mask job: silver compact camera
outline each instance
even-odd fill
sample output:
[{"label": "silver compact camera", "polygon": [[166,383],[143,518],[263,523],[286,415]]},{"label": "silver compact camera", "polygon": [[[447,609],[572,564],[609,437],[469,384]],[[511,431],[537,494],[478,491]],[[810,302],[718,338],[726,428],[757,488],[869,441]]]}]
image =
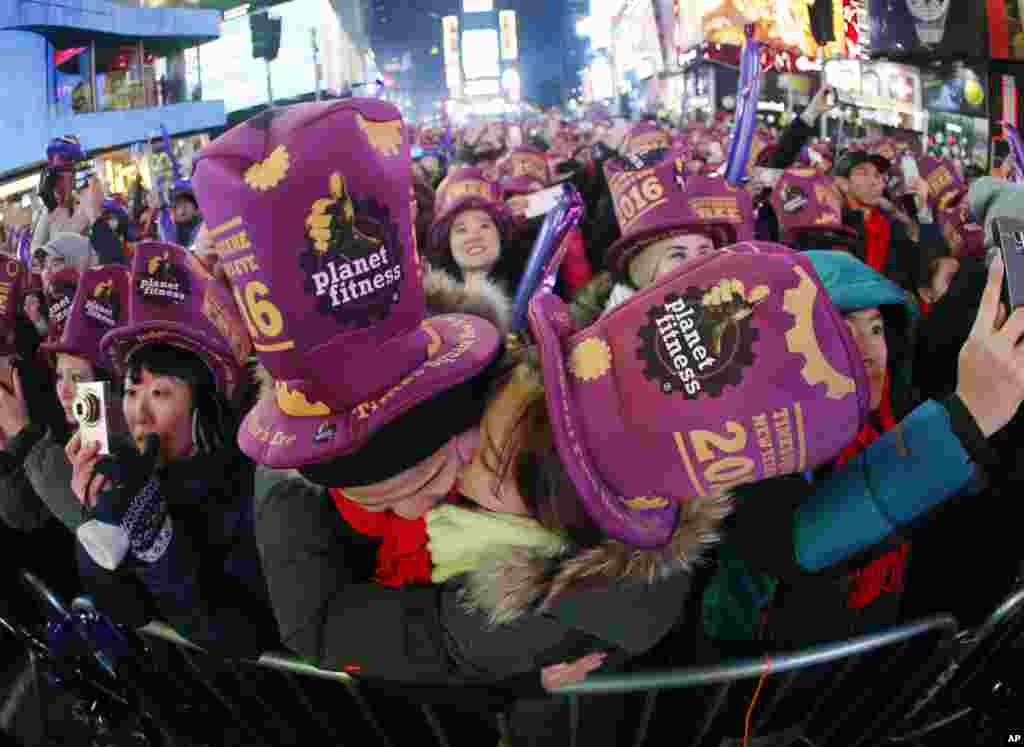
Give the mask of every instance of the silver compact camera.
[{"label": "silver compact camera", "polygon": [[99,454],[110,455],[111,436],[127,433],[128,429],[123,415],[121,399],[113,394],[110,382],[82,382],[77,385],[77,391],[73,406],[73,412],[78,422],[83,446],[93,443],[100,443]]}]

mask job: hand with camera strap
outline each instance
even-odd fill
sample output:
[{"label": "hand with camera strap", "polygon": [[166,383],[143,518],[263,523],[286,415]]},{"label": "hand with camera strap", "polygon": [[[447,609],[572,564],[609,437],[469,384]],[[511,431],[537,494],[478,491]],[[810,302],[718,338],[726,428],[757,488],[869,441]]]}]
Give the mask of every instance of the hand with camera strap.
[{"label": "hand with camera strap", "polygon": [[[77,433],[68,446],[68,457],[74,466],[73,485],[80,500],[92,508],[92,520],[82,525],[76,532],[79,540],[96,563],[107,570],[116,570],[130,549],[138,559],[145,561],[164,528],[166,509],[160,494],[160,480],[155,474],[161,447],[158,434],[146,434],[143,451],[138,451],[132,443],[115,439],[111,445],[112,454],[96,458],[96,445],[80,446],[81,435]],[[78,451],[72,456],[72,445],[78,441]]]},{"label": "hand with camera strap", "polygon": [[111,441],[111,455],[101,455],[98,441],[83,445],[82,435],[80,431],[72,437],[64,451],[73,468],[72,489],[83,505],[96,511],[102,495],[108,504],[115,496],[106,494],[128,495],[128,501],[145,483],[154,472],[159,454],[159,435],[147,434],[144,450],[140,453],[133,443],[115,438]]}]

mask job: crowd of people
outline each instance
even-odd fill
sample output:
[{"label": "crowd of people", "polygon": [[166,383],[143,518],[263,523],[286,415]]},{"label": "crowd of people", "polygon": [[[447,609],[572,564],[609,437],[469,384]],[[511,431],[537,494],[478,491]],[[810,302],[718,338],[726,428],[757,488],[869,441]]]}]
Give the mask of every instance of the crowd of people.
[{"label": "crowd of people", "polygon": [[[830,99],[824,88],[783,132],[756,131],[742,184],[723,177],[731,152],[727,120],[673,127],[654,121],[625,122],[595,108],[581,121],[485,122],[455,131],[415,126],[384,101],[351,99],[268,110],[211,142],[165,200],[155,191],[130,205],[96,180],[76,194],[72,177],[85,155],[74,136],[51,142],[39,195],[45,208],[31,230],[7,231],[0,297],[0,519],[59,589],[91,595],[97,607],[130,628],[161,619],[194,643],[233,658],[286,649],[320,667],[397,685],[500,690],[512,700],[512,733],[523,743],[565,743],[555,719],[566,704],[547,693],[596,671],[618,671],[671,635],[679,641],[676,661],[701,662],[838,640],[939,611],[953,611],[966,626],[980,622],[1018,578],[1022,558],[1012,535],[1024,381],[1024,314],[1001,303],[1005,271],[992,237],[992,220],[1024,211],[1024,188],[1005,170],[969,179],[958,162],[919,156],[911,144],[888,139],[834,146],[814,136]],[[551,188],[580,194],[584,217],[567,231],[528,306],[528,327],[516,326],[513,301],[542,228]]]}]

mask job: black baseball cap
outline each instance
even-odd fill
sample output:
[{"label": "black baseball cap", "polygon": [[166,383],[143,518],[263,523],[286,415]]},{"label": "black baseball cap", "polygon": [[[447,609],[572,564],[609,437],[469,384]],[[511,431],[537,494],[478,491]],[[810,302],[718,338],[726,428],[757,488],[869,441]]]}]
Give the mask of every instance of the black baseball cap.
[{"label": "black baseball cap", "polygon": [[835,165],[833,169],[833,175],[845,178],[849,176],[853,169],[865,163],[871,163],[875,165],[881,175],[885,175],[890,169],[892,165],[890,161],[882,156],[861,151],[850,151],[843,155]]}]

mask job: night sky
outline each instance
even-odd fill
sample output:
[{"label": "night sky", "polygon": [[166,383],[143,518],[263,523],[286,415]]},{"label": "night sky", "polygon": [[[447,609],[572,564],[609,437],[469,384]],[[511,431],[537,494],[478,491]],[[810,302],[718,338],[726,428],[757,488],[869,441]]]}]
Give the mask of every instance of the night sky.
[{"label": "night sky", "polygon": [[[441,16],[457,13],[462,3],[445,0],[385,0],[390,21],[383,27],[378,24],[372,25],[373,45],[380,65],[395,57],[400,57],[406,51],[412,51],[414,70],[396,75],[403,85],[435,98],[444,93],[443,56],[430,56],[431,46],[441,46],[441,22],[429,16],[430,11]],[[509,9],[517,11],[519,34],[520,60],[524,98],[550,106],[560,103],[563,67],[564,4],[549,0],[495,0],[496,10]]]}]

